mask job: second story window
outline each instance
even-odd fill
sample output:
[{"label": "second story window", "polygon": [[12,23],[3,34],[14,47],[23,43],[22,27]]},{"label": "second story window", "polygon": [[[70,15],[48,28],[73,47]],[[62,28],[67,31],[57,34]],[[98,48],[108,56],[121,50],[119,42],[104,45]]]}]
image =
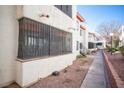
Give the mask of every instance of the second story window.
[{"label": "second story window", "polygon": [[56,7],[66,14],[67,15],[72,18],[72,5],[55,5],[55,7]]},{"label": "second story window", "polygon": [[80,30],[80,36],[82,36],[82,30]]}]

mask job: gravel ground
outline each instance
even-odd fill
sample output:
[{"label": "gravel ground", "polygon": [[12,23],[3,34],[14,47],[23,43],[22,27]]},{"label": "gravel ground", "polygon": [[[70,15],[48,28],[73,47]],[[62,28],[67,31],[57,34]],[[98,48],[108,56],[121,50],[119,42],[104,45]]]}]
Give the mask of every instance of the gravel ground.
[{"label": "gravel ground", "polygon": [[106,51],[104,52],[107,54],[109,61],[110,61],[117,72],[122,81],[124,81],[124,57],[119,53],[111,55],[111,54]]},{"label": "gravel ground", "polygon": [[[84,79],[92,62],[94,58],[94,55],[91,56],[86,57],[88,58],[81,58],[74,61],[73,64],[67,67],[61,71],[60,70],[60,74],[57,76],[55,76],[51,75],[45,78],[41,79],[37,82],[34,84],[28,87],[31,88],[79,88],[81,86],[82,82]],[[15,88],[20,87],[15,83],[12,84],[6,87],[7,88]]]}]

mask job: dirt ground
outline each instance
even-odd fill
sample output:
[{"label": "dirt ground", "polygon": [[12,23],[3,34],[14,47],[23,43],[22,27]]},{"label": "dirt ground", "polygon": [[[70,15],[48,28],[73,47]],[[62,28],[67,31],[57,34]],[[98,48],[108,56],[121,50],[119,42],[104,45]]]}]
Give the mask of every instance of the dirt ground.
[{"label": "dirt ground", "polygon": [[119,53],[111,55],[111,54],[106,51],[104,52],[107,54],[109,61],[110,61],[117,72],[122,81],[124,81],[124,57]]},{"label": "dirt ground", "polygon": [[[94,55],[91,56],[86,57],[88,58],[81,58],[74,61],[73,64],[67,67],[61,71],[60,70],[60,74],[57,76],[55,76],[51,75],[45,78],[41,79],[37,82],[34,84],[28,87],[31,88],[79,88],[81,85],[91,64],[94,58]],[[15,83],[12,84],[6,87],[7,88],[15,88],[20,87]]]}]

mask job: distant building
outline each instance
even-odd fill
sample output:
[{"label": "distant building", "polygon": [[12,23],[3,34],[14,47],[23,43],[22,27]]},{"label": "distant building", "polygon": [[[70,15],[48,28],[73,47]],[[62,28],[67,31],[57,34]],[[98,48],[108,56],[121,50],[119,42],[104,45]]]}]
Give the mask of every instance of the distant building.
[{"label": "distant building", "polygon": [[96,45],[97,49],[102,49],[106,48],[106,41],[104,37],[102,36],[97,36],[97,38]]},{"label": "distant building", "polygon": [[93,33],[89,32],[88,37],[88,41],[89,39],[88,44],[88,49],[92,51],[93,50],[101,49],[106,48],[106,41],[104,37],[95,33]]},{"label": "distant building", "polygon": [[96,37],[95,33],[93,33],[89,32],[88,35],[88,49],[92,51],[92,50],[96,50],[97,47],[96,46],[97,37]]}]

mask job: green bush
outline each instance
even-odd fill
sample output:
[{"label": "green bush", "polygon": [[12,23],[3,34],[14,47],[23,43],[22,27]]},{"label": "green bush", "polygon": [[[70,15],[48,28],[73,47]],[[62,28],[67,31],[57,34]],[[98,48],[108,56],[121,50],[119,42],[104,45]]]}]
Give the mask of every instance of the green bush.
[{"label": "green bush", "polygon": [[79,54],[81,55],[77,55],[76,58],[85,58],[87,56],[85,55],[86,56]]},{"label": "green bush", "polygon": [[108,52],[112,52],[113,53],[117,51],[120,51],[116,48],[108,48]]},{"label": "green bush", "polygon": [[122,55],[124,56],[124,46],[121,46],[119,49]]}]

